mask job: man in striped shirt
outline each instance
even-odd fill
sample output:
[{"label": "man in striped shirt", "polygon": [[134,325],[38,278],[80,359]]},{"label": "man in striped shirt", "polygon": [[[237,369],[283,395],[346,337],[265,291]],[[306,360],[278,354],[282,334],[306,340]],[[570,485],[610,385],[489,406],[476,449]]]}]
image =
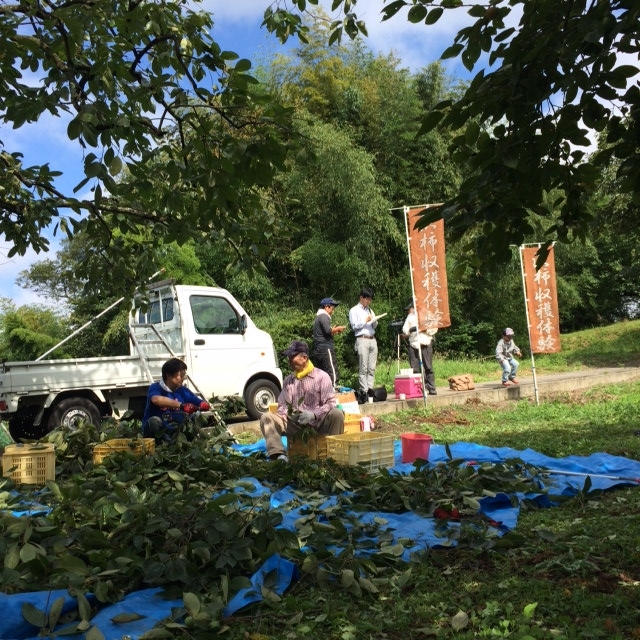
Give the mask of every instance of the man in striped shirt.
[{"label": "man in striped shirt", "polygon": [[284,381],[282,390],[278,398],[277,413],[270,412],[263,414],[260,420],[260,427],[266,442],[268,459],[288,461],[282,440],[282,435],[293,436],[304,427],[310,427],[319,435],[338,435],[344,432],[344,413],[336,408],[337,400],[332,380],[326,372],[314,367],[309,358],[309,348],[305,342],[294,340],[283,353],[288,359],[292,372]]}]

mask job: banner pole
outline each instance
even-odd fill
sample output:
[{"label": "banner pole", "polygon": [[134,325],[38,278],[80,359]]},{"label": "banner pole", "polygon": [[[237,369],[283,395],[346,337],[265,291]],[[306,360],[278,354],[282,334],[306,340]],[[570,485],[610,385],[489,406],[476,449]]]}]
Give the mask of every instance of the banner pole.
[{"label": "banner pole", "polygon": [[539,396],[535,363],[533,347],[531,341],[531,327],[529,314],[527,293],[523,255],[524,245],[520,245],[518,248],[520,260],[521,272],[525,307],[527,326],[528,336],[530,347],[530,352],[532,372],[534,385],[534,391],[536,406],[539,406]]},{"label": "banner pole", "polygon": [[[413,276],[413,268],[411,256],[411,252],[409,226],[408,215],[411,209],[410,207],[406,206],[403,209],[408,258],[409,262],[410,277],[412,296],[412,302],[414,306],[414,310],[416,317],[416,330],[418,330],[419,322]],[[426,411],[426,406],[427,402],[426,397],[426,390],[424,382],[424,367],[422,359],[422,355],[419,340],[418,342],[419,346],[418,350],[418,354],[420,365],[421,384],[423,401],[423,407]],[[409,343],[409,350],[411,347]]]}]

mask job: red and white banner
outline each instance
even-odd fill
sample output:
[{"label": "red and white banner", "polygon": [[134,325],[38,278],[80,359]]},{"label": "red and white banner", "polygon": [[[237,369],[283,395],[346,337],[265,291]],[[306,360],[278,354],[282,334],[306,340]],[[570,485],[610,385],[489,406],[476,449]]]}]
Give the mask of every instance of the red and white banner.
[{"label": "red and white banner", "polygon": [[406,209],[407,220],[408,240],[411,268],[411,275],[415,297],[416,309],[419,330],[447,327],[451,325],[449,308],[446,263],[445,254],[444,221],[440,220],[420,230],[414,228],[416,223],[425,207],[417,207]]},{"label": "red and white banner", "polygon": [[527,308],[530,326],[529,330],[530,344],[532,353],[553,353],[561,350],[560,341],[559,318],[557,296],[556,277],[553,246],[550,250],[548,255],[540,270],[536,271],[537,247],[521,247],[525,285]]}]

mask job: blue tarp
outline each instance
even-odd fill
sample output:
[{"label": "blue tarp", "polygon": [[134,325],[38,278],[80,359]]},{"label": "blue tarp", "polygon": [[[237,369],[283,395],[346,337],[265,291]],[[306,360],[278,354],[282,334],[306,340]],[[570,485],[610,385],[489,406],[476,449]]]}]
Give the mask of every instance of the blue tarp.
[{"label": "blue tarp", "polygon": [[[527,464],[553,470],[553,482],[546,497],[541,495],[541,505],[550,506],[554,496],[571,496],[582,491],[587,475],[591,478],[591,491],[626,485],[637,486],[640,482],[640,462],[603,453],[596,453],[589,456],[569,456],[561,459],[549,457],[530,449],[520,451],[506,447],[492,448],[470,443],[460,442],[449,446],[453,458],[471,463],[499,463],[516,458]],[[171,613],[172,608],[182,606],[182,601],[166,601],[159,597],[160,589],[149,589],[130,594],[119,603],[105,607],[91,620],[107,640],[119,640],[125,635],[134,640]],[[21,612],[22,604],[29,602],[41,610],[61,596],[65,597],[65,611],[74,608],[74,600],[64,591],[7,595],[0,593],[0,640],[35,640],[38,632],[22,618]],[[407,561],[413,552],[442,545],[442,538],[436,536],[434,519],[413,513],[396,514],[373,512],[357,513],[361,523],[386,521],[385,528],[393,532],[401,532],[397,537],[414,541],[413,546],[405,550],[403,557]],[[228,617],[243,607],[262,599],[260,588],[264,577],[269,573],[275,593],[282,594],[298,577],[298,569],[294,564],[276,555],[271,557],[251,579],[252,586],[237,593],[228,604],[224,614]],[[500,535],[516,526],[520,508],[512,506],[509,494],[499,494],[494,498],[486,498],[481,501],[481,512],[496,523],[496,534]],[[271,508],[277,508],[299,498],[289,487],[273,492],[254,478],[245,478],[246,492],[255,496],[271,494]],[[295,523],[305,509],[304,505],[285,512],[282,527],[295,531]],[[390,470],[402,474],[408,473],[415,467],[401,462],[401,445],[398,441],[395,446],[395,466]],[[430,449],[429,464],[448,461],[445,446],[433,444]],[[115,625],[110,619],[121,613],[137,613],[146,617],[138,621]],[[244,455],[265,451],[264,440],[252,445],[235,445],[236,450]],[[335,497],[327,497],[326,507],[336,502]],[[536,495],[526,495],[531,499]]]}]

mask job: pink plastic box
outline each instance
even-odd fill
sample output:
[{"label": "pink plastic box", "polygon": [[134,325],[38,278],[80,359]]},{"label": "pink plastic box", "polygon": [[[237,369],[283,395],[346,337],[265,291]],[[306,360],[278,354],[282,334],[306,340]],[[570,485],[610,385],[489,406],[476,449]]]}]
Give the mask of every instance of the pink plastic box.
[{"label": "pink plastic box", "polygon": [[396,398],[402,393],[406,395],[406,399],[422,397],[422,387],[420,374],[414,374],[412,375],[397,375],[394,380],[394,391]]}]

